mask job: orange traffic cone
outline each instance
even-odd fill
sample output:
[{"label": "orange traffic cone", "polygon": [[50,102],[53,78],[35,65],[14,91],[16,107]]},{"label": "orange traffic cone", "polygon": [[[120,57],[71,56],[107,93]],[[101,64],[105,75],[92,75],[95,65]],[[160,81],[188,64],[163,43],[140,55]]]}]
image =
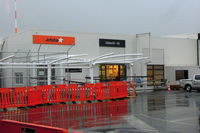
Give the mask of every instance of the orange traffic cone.
[{"label": "orange traffic cone", "polygon": [[170,85],[170,81],[168,81],[168,91],[171,91]]}]

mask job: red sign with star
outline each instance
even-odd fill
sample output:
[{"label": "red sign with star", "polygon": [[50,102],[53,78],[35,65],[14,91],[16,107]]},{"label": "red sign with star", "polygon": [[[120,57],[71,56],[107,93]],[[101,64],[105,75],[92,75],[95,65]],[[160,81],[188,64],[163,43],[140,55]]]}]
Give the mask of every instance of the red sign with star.
[{"label": "red sign with star", "polygon": [[33,44],[47,44],[62,45],[75,45],[75,37],[58,36],[40,35],[33,35]]}]

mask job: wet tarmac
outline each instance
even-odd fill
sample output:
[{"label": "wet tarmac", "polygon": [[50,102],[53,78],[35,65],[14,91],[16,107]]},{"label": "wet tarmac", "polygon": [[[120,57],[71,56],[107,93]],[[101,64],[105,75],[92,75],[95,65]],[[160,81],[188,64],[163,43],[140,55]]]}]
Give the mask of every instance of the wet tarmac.
[{"label": "wet tarmac", "polygon": [[184,91],[173,91],[169,92],[165,91],[157,91],[155,92],[140,92],[137,97],[133,98],[100,102],[80,104],[68,104],[47,105],[38,107],[30,108],[24,108],[14,111],[4,112],[0,112],[0,119],[8,119],[31,123],[63,128],[69,130],[69,132],[74,131],[78,131],[98,133],[159,133],[157,132],[166,133],[200,133],[200,92],[185,93]]}]

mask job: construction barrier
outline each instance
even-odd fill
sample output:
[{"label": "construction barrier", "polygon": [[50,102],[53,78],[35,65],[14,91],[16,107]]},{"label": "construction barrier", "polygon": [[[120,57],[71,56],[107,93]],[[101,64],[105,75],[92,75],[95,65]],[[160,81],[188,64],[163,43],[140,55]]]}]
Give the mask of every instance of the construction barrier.
[{"label": "construction barrier", "polygon": [[169,80],[168,83],[168,91],[171,91],[170,82]]},{"label": "construction barrier", "polygon": [[128,114],[128,99],[124,99],[119,101],[111,102],[101,102],[85,104],[59,104],[53,105],[41,106],[34,108],[19,110],[4,112],[0,112],[0,119],[6,119],[23,122],[54,127],[58,127],[64,129],[75,129],[73,130],[80,129],[86,127],[93,127],[111,125],[116,123],[117,122],[121,122],[125,119],[121,116],[127,116]]},{"label": "construction barrier", "polygon": [[135,86],[133,81],[132,80],[129,84],[129,88],[132,88],[133,90],[131,94],[131,96],[135,96]]},{"label": "construction barrier", "polygon": [[67,133],[67,130],[53,127],[46,126],[34,124],[24,123],[25,122],[20,122],[9,120],[3,120],[1,121],[0,122],[0,132],[3,133]]},{"label": "construction barrier", "polygon": [[0,108],[18,107],[27,106],[28,104],[27,98],[28,94],[27,96],[27,91],[25,87],[17,87],[15,88],[4,88],[1,90],[0,91]]},{"label": "construction barrier", "polygon": [[87,84],[83,85],[73,84],[69,84],[67,87],[66,84],[56,85],[33,86],[27,87],[5,88],[1,88],[0,91],[0,108],[20,107],[33,106],[43,104],[47,104],[63,102],[72,101],[80,101],[97,100],[114,99],[118,98],[127,97],[127,83],[123,81],[114,81],[105,83]]},{"label": "construction barrier", "polygon": [[40,86],[35,86],[37,87],[33,86],[29,86],[31,87],[27,87],[27,91],[28,101],[28,106],[34,106],[40,104],[44,103],[43,102],[41,96],[42,98],[42,89],[44,89]]}]

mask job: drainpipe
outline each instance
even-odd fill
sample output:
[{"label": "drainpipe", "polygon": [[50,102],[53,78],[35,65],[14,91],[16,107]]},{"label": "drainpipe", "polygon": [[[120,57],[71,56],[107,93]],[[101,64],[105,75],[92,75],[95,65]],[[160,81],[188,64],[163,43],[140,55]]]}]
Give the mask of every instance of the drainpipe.
[{"label": "drainpipe", "polygon": [[200,37],[200,33],[198,33],[197,46],[197,65],[199,66],[200,65],[199,58],[199,45]]},{"label": "drainpipe", "polygon": [[152,62],[152,52],[151,39],[151,33],[149,31],[148,35],[149,33],[149,57]]}]

